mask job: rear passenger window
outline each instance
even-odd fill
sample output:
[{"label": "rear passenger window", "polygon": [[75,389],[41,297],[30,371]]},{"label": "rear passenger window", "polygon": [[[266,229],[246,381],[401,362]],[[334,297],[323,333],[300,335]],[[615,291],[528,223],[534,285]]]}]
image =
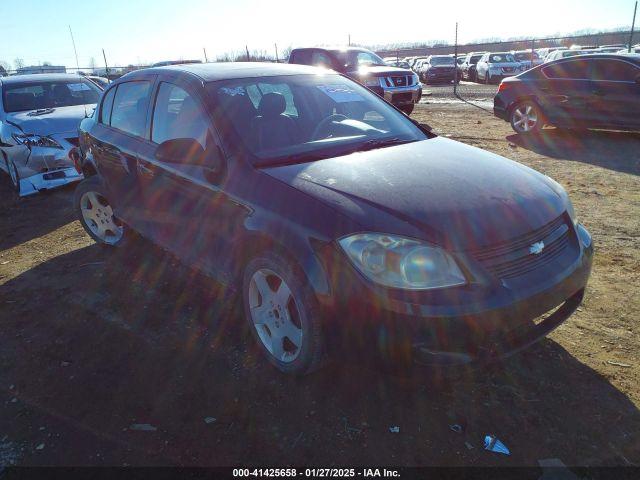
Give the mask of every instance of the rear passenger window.
[{"label": "rear passenger window", "polygon": [[593,70],[593,79],[601,81],[611,81],[634,82],[637,76],[640,75],[640,69],[629,63],[620,60],[600,59],[593,60],[594,65]]},{"label": "rear passenger window", "polygon": [[150,88],[151,84],[147,81],[135,81],[120,84],[117,88],[113,104],[111,119],[111,126],[131,135],[143,137],[145,128],[147,109],[149,101]]},{"label": "rear passenger window", "polygon": [[584,60],[574,60],[570,61],[562,62],[545,67],[543,70],[544,75],[552,79],[575,79],[577,80],[590,78],[589,72],[590,68],[590,63]]},{"label": "rear passenger window", "polygon": [[315,51],[312,56],[312,65],[324,67],[329,69],[333,68],[333,63],[330,57],[325,53],[321,51]]},{"label": "rear passenger window", "polygon": [[166,141],[181,138],[193,139],[199,142],[203,149],[206,147],[206,140],[208,128],[208,121],[206,116],[199,105],[193,97],[183,89],[169,83],[161,82],[154,106],[151,140],[158,144]]},{"label": "rear passenger window", "polygon": [[103,100],[101,109],[100,110],[100,122],[104,124],[109,125],[116,88],[113,88],[108,91]]},{"label": "rear passenger window", "polygon": [[292,52],[291,57],[291,63],[307,65],[311,65],[311,56],[312,52],[309,50],[301,50]]}]

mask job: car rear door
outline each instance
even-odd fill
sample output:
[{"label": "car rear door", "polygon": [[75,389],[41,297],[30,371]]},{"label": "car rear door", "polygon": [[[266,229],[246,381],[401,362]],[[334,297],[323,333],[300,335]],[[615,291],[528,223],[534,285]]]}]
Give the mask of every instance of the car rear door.
[{"label": "car rear door", "polygon": [[596,116],[595,120],[599,125],[617,127],[640,127],[640,82],[640,67],[633,63],[622,59],[606,58],[591,59],[592,66],[592,87],[591,108]]},{"label": "car rear door", "polygon": [[114,206],[117,216],[135,228],[139,229],[140,205],[140,191],[136,167],[138,151],[144,140],[149,99],[155,76],[149,76],[138,79],[120,83],[109,89],[103,97],[98,120],[90,132],[90,146],[99,173],[105,180],[111,196],[110,200]]},{"label": "car rear door", "polygon": [[588,123],[592,121],[594,116],[589,107],[592,95],[592,83],[590,79],[590,64],[583,59],[572,59],[553,63],[542,69],[543,80],[538,83],[539,94],[538,99],[547,117],[552,124],[565,125]]},{"label": "car rear door", "polygon": [[150,134],[139,151],[138,172],[142,186],[145,223],[149,236],[184,260],[198,265],[208,271],[217,272],[224,271],[220,257],[229,251],[230,236],[226,235],[226,226],[232,224],[229,218],[230,212],[234,208],[220,188],[223,172],[205,159],[200,163],[178,158],[167,161],[156,158],[157,149],[163,142],[180,138],[196,140],[207,153],[210,160],[212,151],[222,161],[222,151],[205,106],[201,90],[178,76],[162,76],[155,89],[153,104],[150,114]]}]

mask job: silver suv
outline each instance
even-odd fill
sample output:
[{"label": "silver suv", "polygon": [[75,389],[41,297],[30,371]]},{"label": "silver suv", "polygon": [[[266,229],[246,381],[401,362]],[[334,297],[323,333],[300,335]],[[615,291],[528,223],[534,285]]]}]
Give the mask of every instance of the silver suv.
[{"label": "silver suv", "polygon": [[476,72],[478,81],[485,83],[497,83],[504,78],[516,75],[523,71],[521,64],[514,57],[510,52],[497,52],[495,53],[485,53],[476,65]]}]

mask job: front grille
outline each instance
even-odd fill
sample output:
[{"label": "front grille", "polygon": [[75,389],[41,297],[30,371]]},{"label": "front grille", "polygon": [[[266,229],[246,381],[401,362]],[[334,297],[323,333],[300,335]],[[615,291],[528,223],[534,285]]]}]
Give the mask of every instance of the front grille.
[{"label": "front grille", "polygon": [[502,68],[503,72],[512,72],[514,71],[514,67],[504,67]]},{"label": "front grille", "polygon": [[395,75],[391,76],[385,77],[385,82],[387,87],[405,87],[413,85],[413,75]]},{"label": "front grille", "polygon": [[[562,215],[541,228],[517,238],[509,242],[505,242],[482,250],[472,252],[473,256],[490,272],[498,278],[506,279],[515,277],[525,274],[542,267],[560,256],[570,245],[570,229]],[[544,246],[541,252],[537,254],[532,253],[530,249],[539,242],[543,242]]]}]

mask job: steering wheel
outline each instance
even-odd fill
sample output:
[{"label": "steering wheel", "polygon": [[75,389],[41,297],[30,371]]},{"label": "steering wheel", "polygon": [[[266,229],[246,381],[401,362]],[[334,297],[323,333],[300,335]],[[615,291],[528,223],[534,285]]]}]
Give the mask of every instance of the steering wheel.
[{"label": "steering wheel", "polygon": [[333,114],[328,116],[322,120],[320,122],[314,130],[311,137],[311,141],[319,140],[323,138],[327,138],[327,136],[321,136],[321,133],[325,133],[322,131],[327,128],[330,123],[336,121],[340,121],[348,119],[348,117],[344,115],[340,114]]}]

